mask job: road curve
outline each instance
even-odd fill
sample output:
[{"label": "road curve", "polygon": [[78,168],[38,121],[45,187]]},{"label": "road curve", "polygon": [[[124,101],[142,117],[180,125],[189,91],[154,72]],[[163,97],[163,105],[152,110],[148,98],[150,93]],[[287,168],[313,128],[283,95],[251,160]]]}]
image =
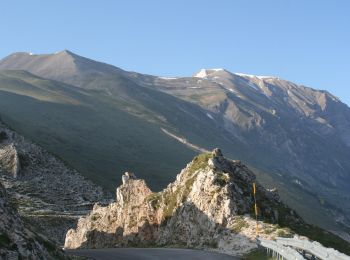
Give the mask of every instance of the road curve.
[{"label": "road curve", "polygon": [[90,257],[96,260],[162,260],[183,260],[187,259],[196,260],[236,260],[240,259],[240,258],[218,253],[199,250],[184,249],[166,248],[112,248],[108,249],[88,249],[66,250],[67,253],[71,255]]}]

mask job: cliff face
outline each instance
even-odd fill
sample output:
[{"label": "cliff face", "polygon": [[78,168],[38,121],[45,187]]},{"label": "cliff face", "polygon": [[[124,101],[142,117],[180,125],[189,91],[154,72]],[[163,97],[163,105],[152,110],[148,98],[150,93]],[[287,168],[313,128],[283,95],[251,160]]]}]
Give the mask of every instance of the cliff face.
[{"label": "cliff face", "polygon": [[[96,205],[88,216],[79,219],[77,228],[69,230],[66,236],[65,248],[136,246],[179,246],[199,248],[207,248],[233,254],[245,253],[256,246],[254,240],[256,234],[254,217],[252,217],[253,209],[252,185],[255,180],[255,175],[245,166],[238,161],[232,161],[223,157],[220,150],[216,149],[212,153],[202,154],[198,156],[182,170],[174,182],[161,192],[154,193],[149,189],[144,181],[136,178],[133,174],[127,173],[123,176],[123,184],[116,190],[116,201],[106,207]],[[269,191],[257,184],[257,191],[261,208],[260,217],[269,220],[270,224],[259,222],[260,236],[269,239],[281,234],[290,235],[291,231],[287,229],[283,229],[273,224],[278,222],[278,207],[282,205],[277,194],[273,191]],[[298,215],[294,218],[299,220]]]},{"label": "cliff face", "polygon": [[[20,168],[19,160],[17,151],[13,143],[9,144],[3,145],[0,146],[0,166],[4,172],[8,174],[14,178],[17,178]],[[1,132],[4,133],[6,132]]]},{"label": "cliff face", "polygon": [[0,259],[65,259],[64,254],[57,249],[55,245],[52,244],[44,238],[28,229],[26,225],[21,219],[16,210],[10,202],[5,189],[0,182]]}]

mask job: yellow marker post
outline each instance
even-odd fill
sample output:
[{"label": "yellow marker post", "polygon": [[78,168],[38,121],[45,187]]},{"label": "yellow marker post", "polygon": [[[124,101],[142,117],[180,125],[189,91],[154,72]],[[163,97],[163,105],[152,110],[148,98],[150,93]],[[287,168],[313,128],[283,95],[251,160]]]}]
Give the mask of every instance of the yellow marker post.
[{"label": "yellow marker post", "polygon": [[258,225],[258,211],[256,199],[256,183],[253,183],[253,187],[254,201],[255,204],[254,205],[255,210],[256,224],[256,236],[260,235],[259,234]]}]

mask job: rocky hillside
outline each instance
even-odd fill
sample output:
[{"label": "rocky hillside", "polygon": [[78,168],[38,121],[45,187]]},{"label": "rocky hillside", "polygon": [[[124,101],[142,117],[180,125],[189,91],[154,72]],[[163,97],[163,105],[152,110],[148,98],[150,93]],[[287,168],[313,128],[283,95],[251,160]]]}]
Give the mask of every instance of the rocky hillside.
[{"label": "rocky hillside", "polygon": [[103,200],[104,196],[101,188],[97,187],[74,170],[70,168],[61,161],[37,145],[27,140],[20,135],[6,127],[4,124],[0,123],[0,181],[6,188],[10,199],[17,208],[21,217],[32,224],[37,230],[56,242],[62,244],[66,232],[70,227],[74,226],[78,218],[90,210],[95,202]]},{"label": "rocky hillside", "polygon": [[35,233],[29,229],[27,224],[22,221],[16,210],[10,202],[10,199],[4,187],[0,184],[0,258],[3,259],[66,259],[63,253],[53,244],[41,236]]},{"label": "rocky hillside", "polygon": [[[255,248],[256,224],[253,213],[252,183],[256,181],[255,176],[250,170],[239,161],[232,161],[223,157],[219,149],[215,149],[212,153],[200,154],[178,175],[175,182],[169,184],[167,188],[160,192],[152,192],[143,179],[137,179],[133,173],[125,173],[122,179],[123,183],[116,191],[116,201],[105,207],[96,204],[88,216],[79,219],[77,227],[68,231],[65,242],[65,248],[87,248],[137,246],[173,246],[210,249],[231,254],[243,254]],[[259,236],[268,239],[272,239],[277,236],[290,236],[300,231],[302,226],[305,230],[313,230],[312,226],[307,225],[295,212],[284,205],[280,200],[276,190],[267,190],[257,183],[257,192],[259,208]]]}]

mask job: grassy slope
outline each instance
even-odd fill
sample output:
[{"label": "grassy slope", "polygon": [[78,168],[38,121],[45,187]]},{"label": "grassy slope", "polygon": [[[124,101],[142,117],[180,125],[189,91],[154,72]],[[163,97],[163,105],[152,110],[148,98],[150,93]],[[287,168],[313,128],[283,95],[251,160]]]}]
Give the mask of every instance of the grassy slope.
[{"label": "grassy slope", "polygon": [[[305,236],[314,241],[318,241],[320,243],[324,246],[330,248],[334,248],[339,251],[348,255],[350,255],[350,243],[349,243],[330,232],[315,225],[315,221],[309,221],[309,223],[300,220],[299,214],[293,210],[285,205],[281,204],[275,209],[278,210],[278,225],[283,228],[288,228],[295,233],[300,235]],[[264,205],[269,205],[270,202],[260,197],[258,191],[257,196],[257,200],[258,208],[264,208]],[[303,194],[299,199],[302,198],[312,199],[312,197],[307,194]],[[302,207],[305,207],[313,201],[310,200],[303,203]],[[269,223],[271,220],[265,217],[261,217],[264,221]],[[291,200],[298,200],[295,196],[291,194],[291,196],[294,196]],[[260,176],[258,179],[264,179],[259,172]],[[323,215],[319,217],[327,220]],[[251,214],[254,215],[253,208]],[[295,189],[295,193],[299,190]],[[317,215],[317,211],[313,213]],[[283,191],[287,190],[282,189]]]},{"label": "grassy slope", "polygon": [[262,249],[257,249],[259,250],[255,250],[248,254],[243,257],[243,260],[270,260],[277,259],[272,257],[271,257],[267,255],[266,251]]},{"label": "grassy slope", "polygon": [[[334,224],[334,222],[330,220],[331,216],[324,214],[322,215],[318,213],[326,211],[322,206],[320,202],[314,194],[308,193],[302,189],[298,187],[295,183],[289,182],[288,186],[288,179],[281,180],[282,177],[276,174],[273,178],[271,175],[250,166],[253,170],[257,177],[258,181],[266,187],[271,188],[275,187],[278,189],[281,199],[288,205],[299,213],[301,212],[304,214],[301,214],[303,218],[306,222],[321,226],[328,229],[334,229],[338,228]],[[316,214],[319,218],[315,218]]]},{"label": "grassy slope", "polygon": [[[119,106],[117,102],[103,102],[84,92],[72,91],[69,87],[38,79],[34,82],[31,75],[20,74],[12,75],[13,81],[8,85],[10,78],[0,75],[0,114],[5,123],[64,159],[67,162],[93,180],[112,191],[120,180],[121,173],[127,170],[135,171],[139,176],[148,180],[153,180],[150,184],[155,190],[165,185],[176,175],[184,161],[188,161],[193,157],[194,152],[163,133],[157,124],[151,123],[146,119],[128,113],[123,106]],[[43,96],[37,97],[35,90],[39,88],[50,89],[68,96],[72,96],[79,101],[78,105],[65,102],[59,99],[53,101],[43,101]],[[40,91],[41,95],[45,95],[45,91]],[[13,85],[17,90],[14,94]],[[51,92],[46,93],[52,98]]]}]

